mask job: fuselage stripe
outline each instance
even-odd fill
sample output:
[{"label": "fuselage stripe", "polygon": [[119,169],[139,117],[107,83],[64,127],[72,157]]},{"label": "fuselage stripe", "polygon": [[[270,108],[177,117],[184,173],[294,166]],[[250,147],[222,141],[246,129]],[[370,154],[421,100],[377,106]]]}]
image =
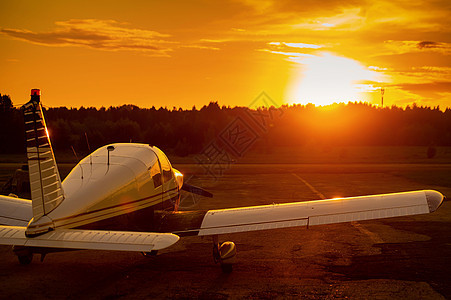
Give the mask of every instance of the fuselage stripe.
[{"label": "fuselage stripe", "polygon": [[[74,228],[99,221],[105,220],[114,217],[121,215],[121,212],[126,211],[129,213],[142,209],[153,206],[157,206],[161,204],[162,202],[169,201],[173,199],[179,197],[178,196],[174,197],[168,199],[161,202],[155,202],[157,201],[141,203],[139,205],[127,208],[125,208],[122,210],[110,212],[104,214],[83,219],[74,221],[69,223],[58,225],[58,227]],[[90,223],[89,220],[94,220]],[[77,223],[81,223],[82,224],[77,224]]]},{"label": "fuselage stripe", "polygon": [[[160,193],[144,198],[116,205],[95,210],[88,212],[70,216],[53,220],[53,222],[49,222],[44,224],[40,224],[38,227],[51,225],[53,223],[59,222],[72,219],[79,217],[90,215],[110,209],[119,208],[124,208],[124,206],[132,204],[137,204],[136,207],[140,207],[152,202],[145,200],[148,200],[160,196],[164,196],[168,195],[173,192],[179,189],[174,187],[173,189]],[[97,216],[89,217],[90,219],[116,213],[117,211],[111,212],[103,215]],[[72,222],[59,226],[66,226],[70,224],[83,221],[81,220]],[[168,200],[162,200],[163,202]],[[176,196],[178,196],[178,192],[177,194]],[[173,199],[175,197],[169,199]]]}]

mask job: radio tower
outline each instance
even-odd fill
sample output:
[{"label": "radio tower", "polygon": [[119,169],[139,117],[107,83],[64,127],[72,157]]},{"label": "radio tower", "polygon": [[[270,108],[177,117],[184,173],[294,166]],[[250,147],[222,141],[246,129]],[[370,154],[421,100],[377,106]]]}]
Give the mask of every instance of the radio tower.
[{"label": "radio tower", "polygon": [[383,99],[384,94],[385,90],[384,88],[381,88],[381,106],[382,108],[384,104]]}]

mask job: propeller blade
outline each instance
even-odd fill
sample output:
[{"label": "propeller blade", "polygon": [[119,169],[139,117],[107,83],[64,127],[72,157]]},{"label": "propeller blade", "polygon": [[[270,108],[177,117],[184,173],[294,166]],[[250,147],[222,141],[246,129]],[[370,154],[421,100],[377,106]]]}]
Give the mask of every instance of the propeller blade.
[{"label": "propeller blade", "polygon": [[191,193],[197,194],[203,196],[212,198],[213,196],[213,194],[203,189],[202,188],[187,184],[188,183],[183,183],[181,189]]}]

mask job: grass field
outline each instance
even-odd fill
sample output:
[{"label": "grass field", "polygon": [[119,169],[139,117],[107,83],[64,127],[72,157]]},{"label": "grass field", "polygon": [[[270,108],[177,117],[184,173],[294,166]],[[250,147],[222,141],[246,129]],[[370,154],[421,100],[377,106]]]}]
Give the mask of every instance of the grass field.
[{"label": "grass field", "polygon": [[[338,147],[302,146],[300,147],[273,147],[269,148],[259,147],[252,148],[248,151],[243,152],[242,157],[233,157],[237,162],[244,163],[351,163],[451,163],[451,147],[436,147],[436,155],[432,158],[427,158],[427,151],[428,147],[414,146],[380,146],[368,147],[356,146]],[[26,156],[24,152],[20,154],[0,154],[0,163],[13,163],[26,162]],[[59,163],[76,163],[77,161],[73,153],[68,151],[55,151],[56,158]],[[190,155],[185,157],[179,157],[169,151],[165,151],[168,155],[172,163],[193,163],[197,154]]]},{"label": "grass field", "polygon": [[[285,165],[306,164],[324,164],[323,172],[331,172],[341,168],[333,167],[339,165],[348,165],[351,170],[353,165],[370,164],[380,165],[387,164],[396,164],[400,166],[399,170],[390,170],[401,176],[405,176],[412,179],[426,182],[431,184],[436,183],[447,186],[451,185],[451,169],[445,166],[451,163],[451,147],[436,147],[437,151],[435,157],[427,158],[427,147],[321,147],[306,146],[297,148],[278,147],[270,149],[252,149],[241,157],[233,157],[232,165],[237,164],[281,164]],[[26,154],[0,154],[0,186],[23,164],[26,164]],[[55,151],[61,177],[65,178],[77,161],[72,153]],[[186,164],[191,165],[197,163],[196,155],[181,157],[168,153],[171,162],[175,167]],[[403,168],[404,164],[435,165],[442,165],[430,172],[426,170],[420,173]],[[203,171],[199,168],[199,172]]]}]

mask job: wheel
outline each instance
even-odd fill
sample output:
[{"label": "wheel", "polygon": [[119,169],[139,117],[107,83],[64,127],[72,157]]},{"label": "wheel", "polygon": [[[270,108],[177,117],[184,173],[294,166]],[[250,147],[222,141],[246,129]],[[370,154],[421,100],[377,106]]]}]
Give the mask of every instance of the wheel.
[{"label": "wheel", "polygon": [[158,254],[158,250],[152,250],[149,252],[141,252],[143,256],[148,257],[152,257],[157,255]]},{"label": "wheel", "polygon": [[233,270],[233,264],[227,264],[223,263],[221,264],[221,268],[223,272],[224,273],[231,273]]},{"label": "wheel", "polygon": [[33,254],[31,252],[30,254],[24,255],[18,255],[18,259],[21,265],[27,265],[31,263],[33,258]]}]

